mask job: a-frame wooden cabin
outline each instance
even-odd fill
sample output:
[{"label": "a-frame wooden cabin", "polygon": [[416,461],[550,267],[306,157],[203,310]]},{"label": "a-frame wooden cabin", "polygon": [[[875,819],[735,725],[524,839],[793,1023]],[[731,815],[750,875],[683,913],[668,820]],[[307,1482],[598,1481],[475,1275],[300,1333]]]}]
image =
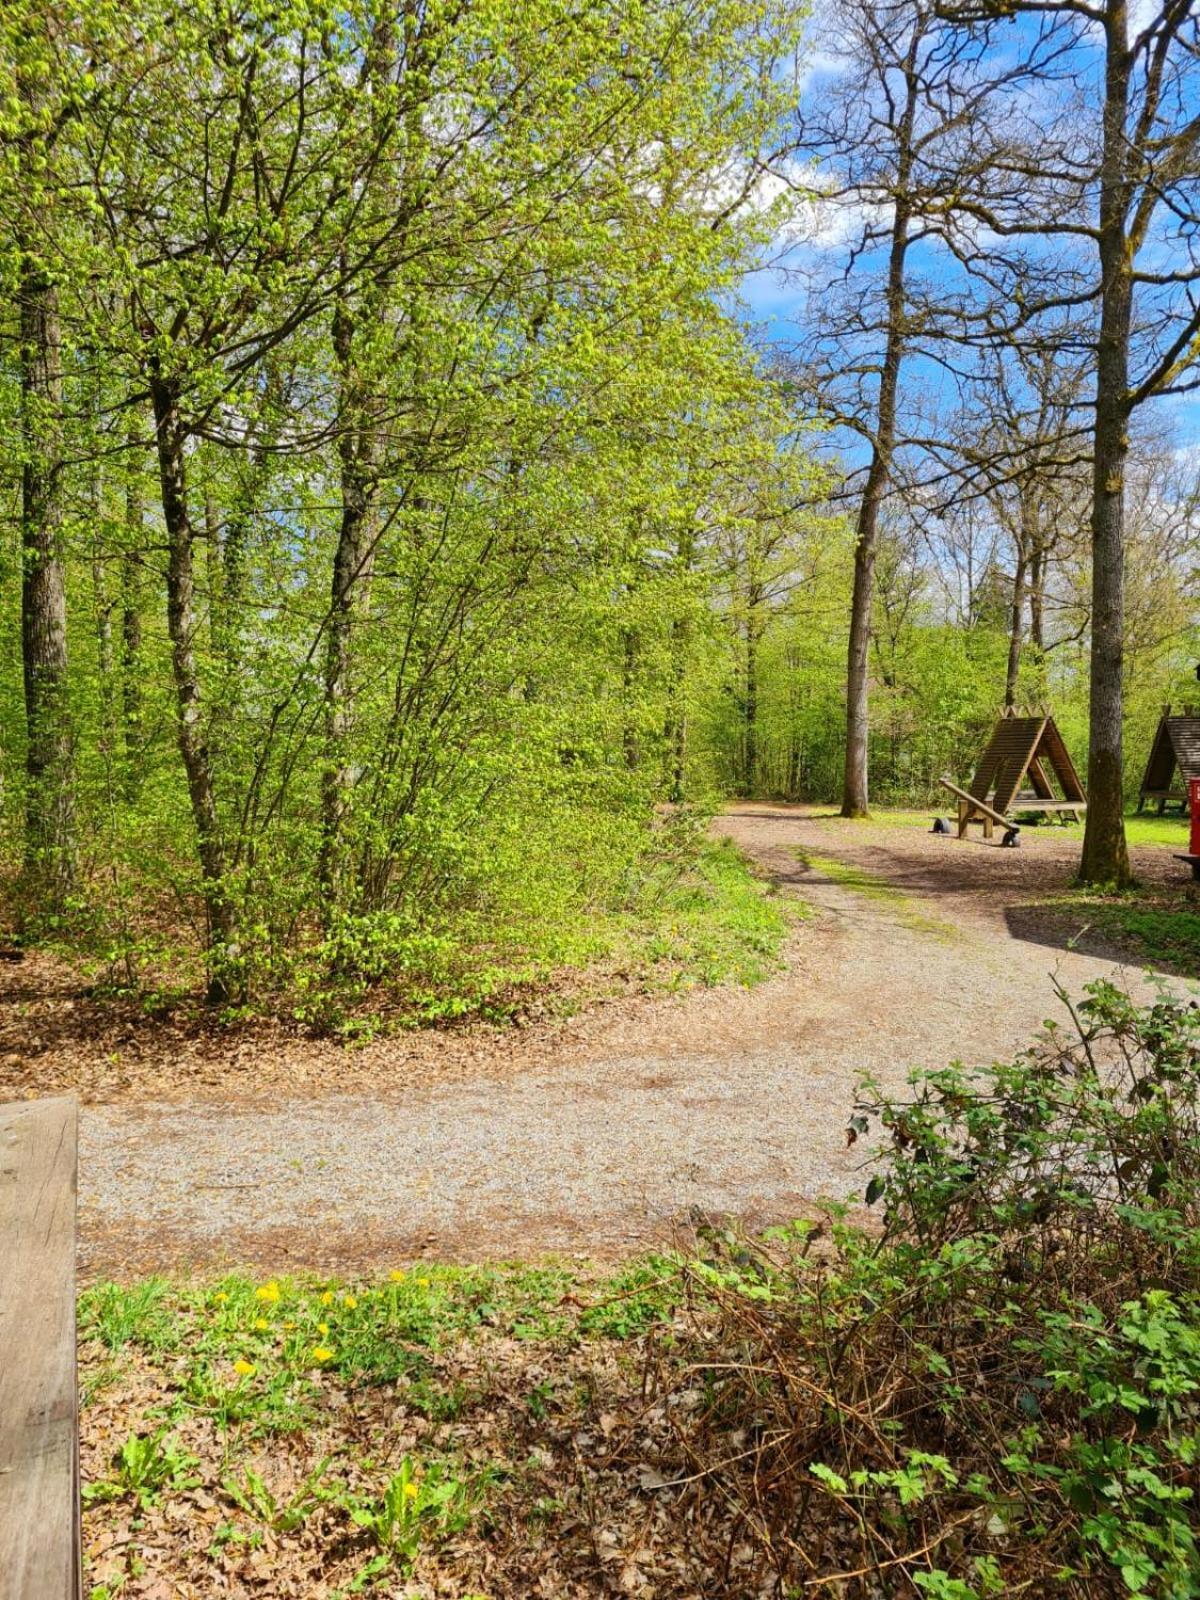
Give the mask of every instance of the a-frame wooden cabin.
[{"label": "a-frame wooden cabin", "polygon": [[1144,810],[1148,800],[1157,801],[1158,814],[1162,815],[1168,803],[1187,804],[1187,785],[1190,778],[1200,778],[1200,712],[1188,707],[1180,714],[1172,715],[1170,705],[1164,708],[1149,755],[1139,794],[1139,811]]},{"label": "a-frame wooden cabin", "polygon": [[1051,715],[1021,716],[1007,709],[1001,716],[979,762],[968,790],[959,792],[958,836],[963,838],[971,821],[982,821],[986,838],[991,836],[994,820],[1025,812],[1060,814],[1077,821],[1086,807],[1086,795],[1067,747]]}]

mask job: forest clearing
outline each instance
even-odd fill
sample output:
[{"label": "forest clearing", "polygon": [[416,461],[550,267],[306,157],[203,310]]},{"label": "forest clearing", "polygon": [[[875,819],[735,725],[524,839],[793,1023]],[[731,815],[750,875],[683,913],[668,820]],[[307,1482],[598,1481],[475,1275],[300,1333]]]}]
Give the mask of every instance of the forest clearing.
[{"label": "forest clearing", "polygon": [[[863,1187],[862,1162],[843,1135],[857,1081],[867,1073],[898,1094],[911,1071],[958,1059],[975,1066],[1016,1053],[1055,1011],[1052,978],[1074,995],[1099,978],[1115,978],[1144,995],[1142,969],[1160,964],[1098,930],[1087,904],[1061,905],[1072,845],[1044,829],[1017,853],[930,837],[926,819],[855,825],[852,839],[828,812],[745,804],[717,819],[761,873],[804,910],[779,952],[781,970],[757,984],[613,997],[563,1020],[368,1044],[341,1071],[319,1045],[281,1037],[282,1064],[271,1061],[272,1040],[228,1045],[205,1060],[207,1082],[173,1077],[183,1056],[149,1024],[143,1056],[82,1115],[79,1262],[88,1277],[251,1268],[368,1274],[398,1260],[485,1261],[561,1253],[612,1258],[668,1243],[693,1208],[774,1224]],[[59,1062],[53,1047],[31,1064],[45,1088],[92,1078],[73,1039]],[[1141,876],[1177,889],[1178,870],[1164,847],[1134,847]]]},{"label": "forest clearing", "polygon": [[0,34],[0,1600],[384,1600],[1200,1600],[1200,15],[1193,0],[9,0]]},{"label": "forest clearing", "polygon": [[[759,984],[599,997],[565,1018],[379,1039],[359,1047],[337,1080],[319,1041],[284,1036],[203,1046],[203,1070],[179,1079],[180,1043],[151,1016],[126,1075],[106,1080],[80,1062],[83,1047],[105,1053],[92,1025],[74,1020],[25,1067],[44,1088],[88,1082],[96,1101],[83,1109],[79,1228],[82,1321],[85,1540],[94,1593],[338,1595],[407,1567],[406,1594],[593,1594],[600,1583],[639,1596],[707,1594],[708,1543],[724,1520],[702,1516],[690,1556],[672,1535],[681,1465],[663,1397],[676,1383],[674,1345],[723,1278],[688,1281],[715,1243],[743,1261],[743,1229],[827,1229],[825,1201],[862,1200],[865,1158],[845,1137],[854,1086],[870,1073],[885,1094],[902,1095],[910,1070],[1015,1054],[1056,1008],[1049,981],[1074,994],[1107,977],[1146,997],[1154,965],[1189,967],[1186,949],[1125,969],[1120,935],[1094,926],[1095,905],[1063,892],[1074,843],[1065,827],[1028,830],[1020,850],[930,834],[927,815],[901,812],[850,825],[823,809],[743,802],[714,823],[793,912]],[[1177,818],[1132,819],[1134,861],[1146,893],[1178,896]],[[372,1463],[380,1457],[391,1485],[422,1482],[419,1505],[393,1528],[371,1499]],[[52,1039],[54,1004],[18,987],[4,1002]],[[751,1545],[730,1569],[734,1592],[770,1592]],[[345,1535],[361,1516],[380,1548]],[[649,1392],[643,1362],[665,1338]]]}]

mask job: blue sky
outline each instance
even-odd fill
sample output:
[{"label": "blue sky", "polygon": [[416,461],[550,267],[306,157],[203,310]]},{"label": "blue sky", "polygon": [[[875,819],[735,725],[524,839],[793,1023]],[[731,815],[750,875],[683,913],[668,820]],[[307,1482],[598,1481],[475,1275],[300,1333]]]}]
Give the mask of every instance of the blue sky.
[{"label": "blue sky", "polygon": [[[761,340],[784,346],[794,342],[802,331],[806,311],[804,287],[788,280],[775,262],[746,274],[741,286],[744,314]],[[808,217],[808,229],[795,230],[780,242],[782,261],[800,263],[818,275],[827,270],[831,279],[840,275],[844,260],[845,235],[816,215]],[[819,10],[810,24],[807,63],[798,77],[797,90],[801,101],[820,98],[842,71],[832,30],[823,23]],[[1192,447],[1200,438],[1200,400],[1190,395],[1153,401],[1146,409],[1157,418],[1168,419],[1178,434],[1181,448]],[[1102,54],[1083,31],[1070,58],[1076,86],[1082,85],[1087,107],[1097,106]],[[917,359],[906,364],[904,387],[933,394],[939,404],[952,400],[945,380],[930,363]],[[963,281],[956,265],[944,254],[925,248],[913,251],[912,267],[930,282],[948,284],[956,276]],[[1148,25],[1159,12],[1159,0],[1132,0],[1130,20],[1135,31]],[[1034,26],[1025,18],[1003,35],[1003,52],[984,59],[987,64],[1013,57],[1014,49],[1021,47],[1021,28]],[[1178,260],[1182,244],[1162,239],[1158,252],[1165,265]],[[864,273],[879,273],[883,254],[878,249],[861,260]],[[1040,86],[1048,110],[1061,111],[1065,102],[1053,102],[1054,87]],[[1182,97],[1185,106],[1200,89],[1188,82]],[[1153,239],[1147,250],[1156,251]]]}]

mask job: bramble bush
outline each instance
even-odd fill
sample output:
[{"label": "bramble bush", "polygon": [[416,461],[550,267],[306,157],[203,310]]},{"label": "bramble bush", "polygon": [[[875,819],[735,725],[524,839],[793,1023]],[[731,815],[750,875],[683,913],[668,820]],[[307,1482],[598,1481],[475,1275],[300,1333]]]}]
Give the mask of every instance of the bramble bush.
[{"label": "bramble bush", "polygon": [[885,1138],[865,1199],[882,1213],[882,1228],[798,1223],[757,1245],[710,1231],[706,1256],[690,1269],[693,1310],[683,1347],[664,1346],[657,1371],[668,1389],[702,1381],[704,1400],[677,1434],[688,1476],[715,1490],[690,1501],[694,1537],[710,1540],[719,1571],[740,1550],[742,1593],[773,1580],[779,1592],[975,1600],[1001,1595],[1186,1599],[1200,1595],[1197,1525],[1200,1434],[1200,1009],[1166,994],[1144,1008],[1104,982],[1068,1014],[1014,1063],[971,1074],[959,1065],[915,1076],[905,1101],[867,1084],[847,1134],[855,1145],[880,1130]]}]

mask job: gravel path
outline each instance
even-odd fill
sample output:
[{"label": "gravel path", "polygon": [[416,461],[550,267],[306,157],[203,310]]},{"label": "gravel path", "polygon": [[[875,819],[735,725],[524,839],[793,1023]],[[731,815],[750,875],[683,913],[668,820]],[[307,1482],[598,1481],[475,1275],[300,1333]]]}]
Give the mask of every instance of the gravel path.
[{"label": "gravel path", "polygon": [[[548,1054],[543,1041],[529,1067],[438,1082],[390,1083],[374,1096],[281,1099],[276,1105],[166,1102],[85,1106],[81,1134],[81,1266],[86,1275],[241,1264],[277,1271],[332,1267],[367,1270],[424,1255],[438,1259],[533,1258],[545,1253],[622,1254],[668,1235],[692,1206],[764,1220],[796,1214],[818,1196],[847,1194],[864,1180],[843,1135],[855,1081],[865,1071],[896,1087],[912,1065],[1008,1056],[1056,1010],[1051,975],[1072,991],[1118,970],[1110,960],[1014,935],[1002,896],[986,893],[989,875],[1017,872],[1017,864],[980,845],[929,839],[919,833],[832,825],[792,808],[752,806],[730,814],[721,825],[813,913],[791,938],[788,971],[752,991],[716,990],[667,999],[622,1001],[602,1010]],[[907,886],[902,896],[883,897],[844,886],[801,864],[802,848],[868,866]],[[1035,852],[1060,848],[1048,837],[1027,838],[1020,871],[1036,868]]]}]

